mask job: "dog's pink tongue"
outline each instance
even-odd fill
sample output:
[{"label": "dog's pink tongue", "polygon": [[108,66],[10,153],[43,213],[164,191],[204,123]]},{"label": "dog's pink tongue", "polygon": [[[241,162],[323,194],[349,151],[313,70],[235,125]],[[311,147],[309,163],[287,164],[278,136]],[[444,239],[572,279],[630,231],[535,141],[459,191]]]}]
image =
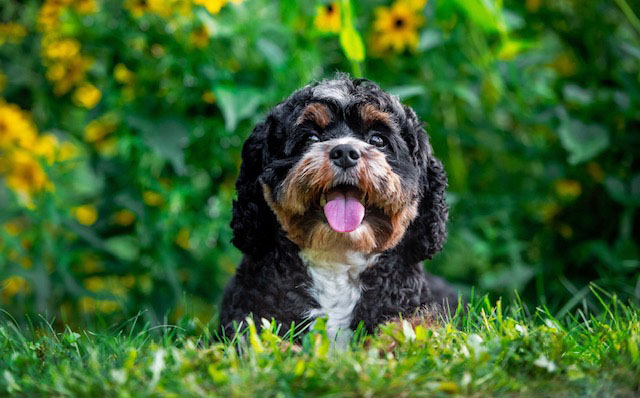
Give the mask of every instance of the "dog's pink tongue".
[{"label": "dog's pink tongue", "polygon": [[361,223],[364,217],[365,209],[358,199],[349,192],[345,195],[343,192],[335,191],[328,194],[327,201],[324,207],[324,213],[332,229],[338,232],[350,232],[356,229]]}]

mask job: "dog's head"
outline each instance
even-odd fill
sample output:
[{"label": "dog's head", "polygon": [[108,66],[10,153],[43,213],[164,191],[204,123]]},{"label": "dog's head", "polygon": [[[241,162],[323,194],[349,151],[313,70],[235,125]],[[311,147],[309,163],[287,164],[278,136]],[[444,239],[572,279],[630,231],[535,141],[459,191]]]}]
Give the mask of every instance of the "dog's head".
[{"label": "dog's head", "polygon": [[264,121],[257,125],[243,147],[241,171],[237,182],[238,199],[234,203],[232,227],[234,232],[233,243],[246,254],[258,255],[276,244],[281,230],[301,249],[379,253],[391,250],[402,250],[405,258],[414,262],[429,258],[442,248],[446,232],[445,226],[448,210],[444,198],[446,178],[441,162],[434,157],[425,131],[415,112],[369,81],[362,79],[353,80],[341,75],[335,79],[309,85],[296,92],[270,112]]}]

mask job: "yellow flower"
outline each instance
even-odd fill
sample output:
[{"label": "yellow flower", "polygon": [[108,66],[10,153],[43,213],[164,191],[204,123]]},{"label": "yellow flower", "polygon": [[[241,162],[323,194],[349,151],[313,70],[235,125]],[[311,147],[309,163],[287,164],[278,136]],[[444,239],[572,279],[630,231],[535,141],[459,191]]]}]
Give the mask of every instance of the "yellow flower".
[{"label": "yellow flower", "polygon": [[96,208],[92,205],[80,205],[82,206],[77,206],[71,209],[72,214],[80,224],[87,226],[93,225],[97,221],[98,217],[98,213]]},{"label": "yellow flower", "polygon": [[78,151],[77,147],[73,144],[69,142],[63,142],[59,149],[57,153],[56,161],[60,162],[64,162],[68,160],[72,159],[77,155]]},{"label": "yellow flower", "polygon": [[143,193],[143,202],[149,206],[156,207],[161,205],[164,203],[164,199],[159,193],[152,191],[148,190],[144,192]]},{"label": "yellow flower", "polygon": [[26,36],[27,32],[25,27],[17,23],[11,22],[6,23],[0,23],[0,46],[6,42],[13,43],[18,43]]},{"label": "yellow flower", "polygon": [[97,300],[88,296],[84,296],[79,299],[78,304],[81,312],[86,313],[94,313],[98,311],[105,313],[112,313],[116,311],[120,308],[120,304],[113,300]]},{"label": "yellow flower", "polygon": [[8,235],[15,237],[22,231],[25,229],[24,221],[20,219],[15,219],[4,223],[3,228]]},{"label": "yellow flower", "polygon": [[399,0],[415,11],[421,11],[425,6],[427,2],[427,0]]},{"label": "yellow flower", "polygon": [[127,68],[124,64],[120,63],[115,66],[114,71],[114,77],[117,82],[124,84],[131,84],[134,79],[134,75],[132,71]]},{"label": "yellow flower", "polygon": [[144,13],[148,11],[148,6],[146,0],[127,0],[123,6],[128,9],[132,16],[136,18],[141,17]]},{"label": "yellow flower", "polygon": [[120,304],[117,302],[113,300],[97,300],[98,308],[101,312],[109,314],[114,312],[120,309]]},{"label": "yellow flower", "polygon": [[59,17],[62,10],[71,4],[74,0],[46,0],[40,9],[37,18],[37,22],[41,30],[45,32],[49,32],[54,30],[58,26],[59,22]]},{"label": "yellow flower", "polygon": [[79,55],[80,53],[80,44],[77,40],[73,39],[51,40],[44,39],[42,44],[43,48],[44,56],[51,59],[70,59]]},{"label": "yellow flower", "polygon": [[526,0],[526,9],[530,12],[535,12],[540,8],[542,1],[540,0]]},{"label": "yellow flower", "polygon": [[582,190],[581,185],[579,181],[566,179],[562,179],[556,181],[554,185],[556,191],[560,197],[569,199],[573,199],[577,197],[581,194]]},{"label": "yellow flower", "polygon": [[168,17],[172,14],[173,10],[172,6],[173,6],[172,1],[164,0],[146,0],[150,12],[151,12],[164,17]]},{"label": "yellow flower", "polygon": [[6,148],[11,146],[18,145],[24,148],[30,148],[37,136],[37,131],[35,126],[27,113],[22,110],[16,104],[9,104],[0,99],[0,148]]},{"label": "yellow flower", "polygon": [[541,219],[546,223],[550,223],[554,218],[561,210],[561,208],[556,202],[552,202],[542,204],[538,210],[538,213]]},{"label": "yellow flower", "polygon": [[86,313],[94,313],[96,310],[96,300],[90,297],[84,296],[78,300],[78,304],[81,312]]},{"label": "yellow flower", "polygon": [[98,7],[95,1],[96,0],[76,0],[75,4],[75,8],[79,14],[89,14],[94,13],[98,11]]},{"label": "yellow flower", "polygon": [[118,115],[111,113],[107,113],[99,118],[91,121],[85,128],[84,135],[84,141],[91,143],[96,143],[105,139],[110,134],[117,130],[119,123]]},{"label": "yellow flower", "polygon": [[83,283],[86,289],[90,291],[95,293],[101,291],[105,289],[105,280],[103,277],[95,276],[94,277],[90,277],[85,279]]},{"label": "yellow flower", "polygon": [[216,101],[216,97],[214,93],[210,91],[207,91],[203,93],[201,97],[203,101],[209,104],[214,104]]},{"label": "yellow flower", "polygon": [[102,96],[101,92],[98,88],[93,85],[89,83],[84,83],[75,90],[73,97],[74,102],[78,105],[84,107],[88,109],[93,109],[97,105],[100,100]]},{"label": "yellow flower", "polygon": [[104,266],[102,265],[100,257],[91,253],[89,253],[82,256],[81,268],[82,272],[87,273],[93,273],[100,272],[104,270]]},{"label": "yellow flower", "polygon": [[110,137],[106,139],[96,143],[95,145],[96,149],[102,156],[107,157],[111,157],[115,155],[118,151],[117,141],[115,137]]},{"label": "yellow flower", "polygon": [[218,14],[223,6],[227,3],[227,0],[194,0],[194,4],[204,6],[210,14]]},{"label": "yellow flower", "polygon": [[26,293],[30,291],[30,287],[28,282],[21,276],[10,276],[2,282],[0,287],[2,294],[5,299],[9,299],[19,293]]},{"label": "yellow flower", "polygon": [[189,42],[195,47],[199,48],[203,48],[207,46],[209,42],[210,33],[208,29],[205,25],[203,25],[191,32],[189,38]]},{"label": "yellow flower", "polygon": [[185,227],[182,227],[178,232],[175,238],[175,243],[179,246],[185,250],[188,250],[190,247],[190,232],[189,228]]},{"label": "yellow flower", "polygon": [[565,52],[560,54],[551,62],[551,66],[556,70],[558,74],[564,77],[573,76],[576,72],[577,68],[577,64],[574,57],[569,53]]},{"label": "yellow flower", "polygon": [[128,289],[132,288],[135,284],[135,276],[131,275],[126,275],[121,277],[120,277],[118,282],[117,283]]},{"label": "yellow flower", "polygon": [[117,150],[117,141],[116,137],[110,136],[118,128],[120,121],[118,116],[113,113],[107,113],[100,118],[90,122],[85,128],[84,137],[85,141],[93,144],[97,151],[104,156],[112,156],[116,154]]},{"label": "yellow flower", "polygon": [[319,6],[316,7],[316,15],[314,19],[314,25],[319,31],[329,33],[337,33],[340,31],[341,23],[340,7],[338,2],[333,2],[328,4]]},{"label": "yellow flower", "polygon": [[378,7],[375,11],[376,15],[376,19],[374,23],[374,36],[373,45],[378,52],[392,49],[397,52],[401,52],[408,48],[413,50],[417,47],[419,40],[417,29],[425,23],[423,17],[404,1],[397,1],[389,7]]},{"label": "yellow flower", "polygon": [[40,29],[45,32],[52,31],[57,26],[59,22],[58,20],[60,9],[57,5],[53,5],[49,2],[45,2],[41,7],[38,13],[37,20],[37,24]]},{"label": "yellow flower", "polygon": [[123,226],[128,226],[132,224],[135,220],[136,218],[136,214],[130,210],[126,209],[124,209],[117,211],[113,216],[113,221],[117,224]]},{"label": "yellow flower", "polygon": [[54,135],[50,134],[46,134],[39,137],[35,142],[34,146],[33,151],[36,155],[41,157],[46,160],[48,164],[52,164],[56,159],[56,153],[58,152],[59,144],[57,139]]},{"label": "yellow flower", "polygon": [[0,151],[2,155],[0,159],[0,173],[6,174],[6,185],[16,193],[20,201],[30,209],[33,205],[31,200],[33,194],[42,190],[53,188],[37,158],[39,155],[52,164],[54,160],[57,141],[54,136],[46,135],[39,137],[35,126],[27,113],[14,104],[7,104],[0,98]]},{"label": "yellow flower", "polygon": [[55,62],[47,66],[46,76],[48,80],[54,83],[54,93],[59,96],[65,94],[74,86],[79,83],[84,79],[86,71],[91,65],[93,61],[89,58],[79,56]]},{"label": "yellow flower", "polygon": [[184,15],[189,12],[189,7],[186,7],[181,0],[127,0],[124,5],[135,18],[141,17],[144,13],[153,13],[166,18],[172,15],[175,9]]},{"label": "yellow flower", "polygon": [[[14,150],[7,155],[9,167],[6,179],[6,185],[15,192],[17,193],[21,201],[28,207],[32,207],[31,198],[33,194],[46,188],[50,188],[51,184],[39,162],[29,153],[23,150]],[[0,169],[6,169],[6,165],[1,165]]]},{"label": "yellow flower", "polygon": [[180,15],[186,17],[191,18],[193,13],[192,10],[193,5],[192,0],[173,0],[174,2],[173,6],[172,7],[175,13],[176,12]]}]

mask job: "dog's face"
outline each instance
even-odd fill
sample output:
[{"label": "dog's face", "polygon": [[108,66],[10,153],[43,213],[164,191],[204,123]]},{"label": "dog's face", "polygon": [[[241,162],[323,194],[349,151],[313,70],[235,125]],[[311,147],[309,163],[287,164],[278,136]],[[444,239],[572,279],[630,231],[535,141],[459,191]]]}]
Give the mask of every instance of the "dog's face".
[{"label": "dog's face", "polygon": [[378,105],[352,95],[342,95],[332,86],[321,86],[314,88],[310,102],[305,102],[292,122],[284,125],[285,133],[281,140],[282,144],[261,179],[265,198],[289,238],[301,248],[319,250],[350,250],[367,253],[384,251],[397,243],[416,214],[419,197],[419,167],[414,163],[407,142],[403,139],[392,110],[381,110]]},{"label": "dog's face", "polygon": [[301,249],[328,251],[356,251],[362,253],[379,253],[395,248],[401,241],[413,246],[418,260],[430,256],[442,247],[447,210],[443,195],[446,179],[439,160],[433,158],[426,134],[414,112],[370,82],[339,77],[301,89],[273,109],[265,121],[257,126],[243,148],[243,163],[237,185],[239,198],[234,204],[234,243],[247,254],[256,253],[276,243],[279,228]]}]

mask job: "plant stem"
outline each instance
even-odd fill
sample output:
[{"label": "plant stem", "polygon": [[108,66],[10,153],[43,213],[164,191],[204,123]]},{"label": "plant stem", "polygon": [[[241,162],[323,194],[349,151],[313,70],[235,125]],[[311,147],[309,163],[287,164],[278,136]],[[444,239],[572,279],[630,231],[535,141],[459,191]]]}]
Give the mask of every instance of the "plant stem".
[{"label": "plant stem", "polygon": [[631,8],[625,0],[615,0],[618,5],[627,18],[629,22],[636,30],[640,35],[640,20],[635,14]]}]

